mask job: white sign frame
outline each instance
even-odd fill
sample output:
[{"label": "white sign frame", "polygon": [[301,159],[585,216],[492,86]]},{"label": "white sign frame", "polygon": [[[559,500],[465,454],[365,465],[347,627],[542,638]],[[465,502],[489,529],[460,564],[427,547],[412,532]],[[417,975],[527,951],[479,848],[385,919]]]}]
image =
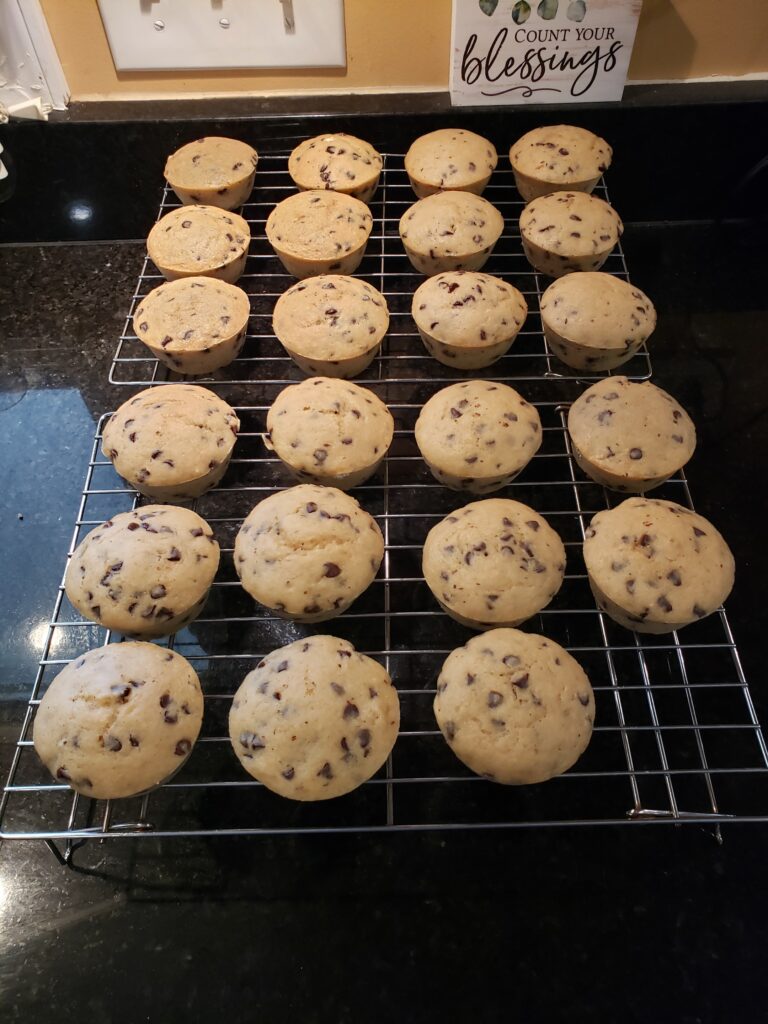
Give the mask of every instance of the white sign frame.
[{"label": "white sign frame", "polygon": [[593,102],[621,100],[643,0],[500,0],[453,0],[450,89],[453,106]]}]

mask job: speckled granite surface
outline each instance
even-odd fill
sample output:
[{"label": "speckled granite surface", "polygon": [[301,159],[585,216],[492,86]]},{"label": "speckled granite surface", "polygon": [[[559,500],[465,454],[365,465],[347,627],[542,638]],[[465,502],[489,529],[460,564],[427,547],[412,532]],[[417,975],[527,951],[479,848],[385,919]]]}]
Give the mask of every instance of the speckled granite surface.
[{"label": "speckled granite surface", "polygon": [[[61,869],[41,844],[5,844],[0,851],[0,987],[6,1019],[26,1022],[52,1012],[117,1022],[197,1020],[224,1014],[284,1021],[475,1020],[673,1022],[754,1022],[764,1015],[766,922],[762,904],[766,828],[731,826],[721,847],[701,828],[658,827],[322,838],[91,844],[77,859],[78,870]],[[96,420],[127,391],[106,384],[108,368],[144,252],[141,243],[0,246],[0,523],[4,568],[0,597],[0,765],[4,773],[62,569]],[[661,319],[653,354],[657,382],[677,395],[698,423],[701,450],[689,473],[698,508],[718,521],[733,547],[738,567],[737,585],[728,607],[761,713],[766,710],[763,682],[763,584],[768,568],[764,531],[768,375],[763,354],[768,318],[759,205],[751,225],[632,223],[625,238],[636,281],[657,301]],[[114,214],[105,206],[103,230],[128,239],[145,231],[144,213]]]}]

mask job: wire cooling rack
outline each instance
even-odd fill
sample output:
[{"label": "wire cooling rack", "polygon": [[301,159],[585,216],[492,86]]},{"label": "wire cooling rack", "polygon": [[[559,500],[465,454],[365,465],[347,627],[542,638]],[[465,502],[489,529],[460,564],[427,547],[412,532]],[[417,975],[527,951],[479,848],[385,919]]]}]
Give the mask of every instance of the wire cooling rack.
[{"label": "wire cooling rack", "polygon": [[[366,254],[355,276],[363,277],[386,295],[392,321],[382,353],[356,381],[363,384],[387,377],[415,381],[431,378],[450,380],[461,379],[460,373],[435,361],[424,349],[410,314],[412,294],[425,277],[415,272],[404,252],[398,232],[399,217],[416,200],[404,169],[402,155],[387,153],[379,189],[370,205],[374,222]],[[271,317],[276,298],[296,281],[283,270],[265,237],[265,222],[274,205],[296,190],[287,173],[287,153],[260,157],[256,190],[241,211],[251,227],[252,240],[245,272],[238,283],[250,295],[252,308],[248,333],[241,354],[232,364],[208,379],[223,384],[261,381],[265,379],[301,380],[303,376],[272,334]],[[483,271],[503,277],[523,293],[529,306],[528,318],[509,353],[489,369],[489,378],[523,382],[551,378],[594,381],[605,375],[572,371],[549,352],[541,328],[538,299],[551,281],[532,270],[523,253],[517,224],[524,205],[516,190],[509,161],[504,158],[483,195],[503,213],[506,227]],[[110,383],[136,385],[183,379],[159,364],[133,331],[133,313],[143,298],[164,279],[146,257],[110,370]],[[651,362],[645,345],[618,371],[636,381],[651,376]],[[623,250],[620,243],[601,269],[626,280],[629,276]],[[165,186],[158,217],[181,205],[173,192]],[[605,184],[601,181],[594,193],[608,200]]]},{"label": "wire cooling rack", "polygon": [[[251,292],[255,326],[240,360],[214,383],[236,408],[243,424],[232,463],[221,484],[191,505],[213,526],[222,548],[221,568],[202,616],[165,643],[188,658],[200,676],[206,703],[202,734],[188,762],[174,780],[142,798],[111,802],[86,799],[48,777],[32,749],[31,726],[39,699],[62,666],[87,649],[122,639],[78,616],[59,587],[41,659],[0,806],[0,837],[45,839],[60,858],[57,840],[65,841],[64,859],[81,840],[114,837],[389,831],[399,830],[681,822],[718,823],[764,819],[768,805],[768,753],[725,612],[721,610],[678,634],[643,636],[621,629],[595,607],[580,550],[591,515],[622,500],[587,479],[573,462],[566,426],[568,403],[581,390],[550,361],[535,320],[539,278],[523,268],[512,234],[505,237],[487,270],[523,284],[533,312],[513,352],[484,375],[517,385],[537,407],[543,424],[543,446],[520,476],[501,493],[537,508],[563,536],[568,557],[564,586],[550,605],[524,625],[527,630],[545,634],[568,648],[587,670],[596,694],[596,728],[589,748],[572,771],[543,785],[504,788],[471,775],[452,755],[437,729],[431,709],[438,669],[450,651],[473,635],[441,613],[421,575],[421,547],[432,524],[473,497],[449,491],[434,482],[416,448],[412,429],[424,400],[457,374],[425,356],[407,315],[411,293],[419,281],[400,254],[396,237],[398,210],[411,200],[402,185],[401,158],[390,158],[365,276],[385,293],[393,313],[393,331],[363,382],[374,389],[393,411],[397,429],[390,454],[376,475],[353,493],[378,520],[385,538],[385,557],[377,579],[346,614],[319,627],[347,639],[386,666],[400,691],[402,728],[392,756],[374,779],[342,799],[303,805],[277,797],[243,773],[228,743],[227,718],[231,697],[254,662],[270,650],[318,630],[262,613],[239,586],[231,558],[238,526],[257,501],[294,481],[262,441],[268,407],[286,382],[300,378],[268,331],[272,300],[292,281],[265,252],[259,230],[270,202],[262,196],[247,209],[256,237],[244,286]],[[106,413],[98,424],[69,552],[101,521],[141,503],[99,451]],[[134,340],[123,334],[112,369],[113,381],[130,368],[135,384],[161,380],[155,360],[127,354]],[[691,496],[682,472],[653,493],[691,507]],[[510,219],[519,205],[501,183],[492,197]],[[647,376],[651,366],[644,351],[633,360],[637,376]],[[153,281],[145,262],[133,304]],[[280,197],[283,178],[265,188],[272,201]],[[610,270],[627,274],[622,254]]]}]

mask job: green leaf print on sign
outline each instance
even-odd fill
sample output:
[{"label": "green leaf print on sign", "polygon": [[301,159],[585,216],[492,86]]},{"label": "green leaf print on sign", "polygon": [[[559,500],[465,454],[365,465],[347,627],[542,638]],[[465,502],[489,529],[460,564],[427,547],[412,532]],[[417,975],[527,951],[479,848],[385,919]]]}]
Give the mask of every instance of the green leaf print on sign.
[{"label": "green leaf print on sign", "polygon": [[587,10],[585,0],[571,0],[571,1],[567,10],[567,18],[572,21],[580,22],[584,19]]},{"label": "green leaf print on sign", "polygon": [[493,15],[498,5],[498,0],[478,0],[481,11],[488,16]]},{"label": "green leaf print on sign", "polygon": [[525,23],[529,18],[531,11],[530,4],[524,0],[519,0],[514,5],[512,12],[512,18],[515,23],[519,25]]},{"label": "green leaf print on sign", "polygon": [[559,0],[541,0],[536,11],[540,17],[545,20],[551,20],[555,18],[558,12]]}]

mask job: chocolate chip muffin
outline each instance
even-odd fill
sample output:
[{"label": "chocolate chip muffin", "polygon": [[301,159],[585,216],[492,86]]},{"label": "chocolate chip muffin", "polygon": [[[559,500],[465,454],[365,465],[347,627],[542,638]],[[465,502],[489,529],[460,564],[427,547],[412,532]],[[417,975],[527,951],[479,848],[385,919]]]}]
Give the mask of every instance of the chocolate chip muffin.
[{"label": "chocolate chip muffin", "polygon": [[255,506],[242,525],[236,539],[234,553],[235,567],[244,589],[258,602],[280,616],[302,622],[321,622],[341,614],[372,584],[383,557],[384,545],[381,532],[375,520],[350,496],[335,488],[304,484],[272,494]]},{"label": "chocolate chip muffin", "polygon": [[498,278],[482,273],[458,270],[439,274],[428,279],[420,285],[413,296],[412,315],[427,351],[442,364],[463,370],[481,368],[492,364],[508,351],[526,319],[528,308],[522,293],[512,285]]},{"label": "chocolate chip muffin", "polygon": [[515,626],[535,615],[551,601],[561,587],[565,568],[565,550],[561,539],[543,518],[526,505],[512,500],[495,498],[471,503],[449,515],[430,530],[423,549],[423,570],[426,582],[441,607],[458,622],[471,628],[484,630],[499,626]]},{"label": "chocolate chip muffin", "polygon": [[535,129],[525,134],[512,145],[509,155],[518,191],[526,202],[538,197],[563,190],[591,193],[611,163],[612,149],[606,141],[586,129],[568,125],[554,125]]},{"label": "chocolate chip muffin", "polygon": [[399,223],[399,233],[410,261],[416,270],[428,276],[454,270],[480,270],[487,261],[503,231],[504,221],[499,210],[480,196],[460,191],[447,191],[431,195],[418,201],[403,214]]},{"label": "chocolate chip muffin", "polygon": [[205,137],[182,146],[167,159],[164,173],[168,183],[183,204],[204,204],[231,211],[242,205],[249,197],[253,188],[255,172],[258,162],[258,152],[248,144],[238,140],[222,137]]},{"label": "chocolate chip muffin", "polygon": [[459,190],[481,195],[488,183],[499,159],[492,143],[483,137],[465,129],[439,129],[415,139],[405,156],[405,168],[414,192],[420,198],[446,190]]},{"label": "chocolate chip muffin", "polygon": [[353,136],[343,133],[333,133],[319,136],[304,141],[294,149],[289,158],[288,171],[295,184],[302,190],[322,189],[334,191],[352,196],[365,203],[370,202],[377,188],[384,160],[371,144]]},{"label": "chocolate chip muffin", "polygon": [[240,424],[233,409],[210,390],[192,384],[168,384],[144,390],[122,404],[103,429],[102,450],[118,472],[129,484],[146,497],[163,502],[185,501],[200,496],[220,481],[228,467]]},{"label": "chocolate chip muffin", "polygon": [[734,559],[725,541],[710,521],[675,502],[636,497],[627,499],[616,507],[596,513],[586,531],[584,557],[591,587],[599,608],[622,626],[640,633],[665,633],[680,629],[716,611],[731,592],[734,580]]},{"label": "chocolate chip muffin", "polygon": [[234,752],[245,770],[272,791],[289,799],[304,801],[326,800],[351,792],[374,775],[387,759],[397,738],[400,719],[399,698],[386,670],[376,661],[355,651],[350,642],[326,634],[298,640],[268,654],[245,679],[235,695],[229,717],[229,731]]},{"label": "chocolate chip muffin", "polygon": [[479,494],[495,491],[509,484],[528,463],[541,445],[542,432],[538,411],[512,388],[502,384],[476,380],[452,385],[444,388],[431,397],[423,407],[415,424],[415,438],[420,451],[434,477],[447,487]]},{"label": "chocolate chip muffin", "polygon": [[134,330],[138,338],[162,364],[181,374],[210,374],[232,362],[241,351],[246,335],[250,313],[250,302],[247,294],[237,286],[205,277],[191,277],[165,283],[154,289],[142,300],[133,315]]},{"label": "chocolate chip muffin", "polygon": [[568,426],[574,458],[582,470],[599,484],[619,491],[642,493],[660,485],[681,469],[691,458],[696,446],[695,426],[686,412],[670,395],[650,382],[632,383],[624,376],[605,378],[587,389],[571,406],[568,416]]},{"label": "chocolate chip muffin", "polygon": [[437,683],[434,712],[444,738],[458,758],[475,773],[495,782],[510,785],[540,783],[563,773],[575,763],[587,747],[592,734],[595,712],[594,694],[588,678],[576,659],[554,641],[515,629],[499,628],[475,637],[451,653],[443,664]]},{"label": "chocolate chip muffin", "polygon": [[352,277],[340,275],[325,275],[303,281],[291,287],[278,298],[273,315],[273,329],[276,336],[291,357],[304,372],[313,375],[349,378],[363,372],[377,355],[389,325],[389,314],[384,296],[368,283]]},{"label": "chocolate chip muffin", "polygon": [[279,203],[271,212],[266,222],[266,233],[270,244],[288,273],[300,279],[328,273],[352,274],[358,267],[363,257],[372,228],[372,216],[367,206],[358,199],[333,191],[308,190],[290,196]]},{"label": "chocolate chip muffin", "polygon": [[656,325],[656,311],[651,301],[640,289],[626,281],[602,272],[569,273],[552,283],[541,296],[540,306],[542,325],[545,337],[552,352],[567,365],[578,370],[602,371],[614,369],[631,359],[651,335]]},{"label": "chocolate chip muffin", "polygon": [[156,637],[174,633],[195,618],[204,606],[219,563],[219,547],[208,524],[191,509],[148,505],[112,517],[89,533],[77,547],[67,567],[65,589],[70,602],[82,615],[116,632],[131,636]]},{"label": "chocolate chip muffin", "polygon": [[250,240],[249,224],[237,214],[223,211],[212,205],[182,206],[165,215],[152,227],[147,240],[148,256],[167,280],[197,276],[206,276],[234,284],[244,272]]},{"label": "chocolate chip muffin", "polygon": [[594,271],[601,267],[616,245],[623,231],[623,225],[614,208],[601,199],[582,192],[568,192],[550,194],[534,200],[522,211],[519,224],[524,252],[534,269],[547,276],[560,277],[572,271]]},{"label": "chocolate chip muffin", "polygon": [[199,733],[203,715],[203,697],[197,675],[187,660],[174,652],[147,642],[124,642],[91,650],[68,664],[54,679],[40,703],[34,723],[33,739],[36,752],[53,777],[84,796],[100,799],[114,799],[138,795],[160,784],[174,775],[189,757]]},{"label": "chocolate chip muffin", "polygon": [[385,404],[372,392],[349,382],[319,377],[283,389],[268,412],[265,445],[274,451],[299,480],[348,490],[361,484],[376,472],[388,451],[394,432],[394,421]]}]

